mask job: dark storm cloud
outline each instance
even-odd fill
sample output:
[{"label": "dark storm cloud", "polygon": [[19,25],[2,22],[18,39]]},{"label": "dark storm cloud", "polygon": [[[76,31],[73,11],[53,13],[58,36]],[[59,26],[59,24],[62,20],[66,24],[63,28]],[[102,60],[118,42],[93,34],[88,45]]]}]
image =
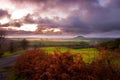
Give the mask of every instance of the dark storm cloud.
[{"label": "dark storm cloud", "polygon": [[23,3],[21,2],[36,2],[34,3],[43,2],[47,2],[49,0],[11,0],[11,1]]},{"label": "dark storm cloud", "polygon": [[111,1],[107,6],[111,8],[120,8],[120,0],[109,0]]},{"label": "dark storm cloud", "polygon": [[[116,31],[120,31],[120,0],[109,0],[109,2],[107,3],[103,3],[106,2],[102,0],[102,2],[100,5],[99,1],[101,0],[10,0],[18,5],[22,5],[21,4],[27,5],[31,4],[35,5],[35,9],[37,5],[37,13],[39,13],[39,14],[43,12],[50,12],[50,10],[54,10],[53,9],[58,11],[58,13],[62,11],[67,14],[68,14],[68,17],[65,18],[60,21],[59,20],[57,21],[46,18],[44,19],[40,17],[39,16],[37,20],[35,20],[31,17],[35,15],[30,15],[30,14],[24,17],[24,23],[29,23],[34,24],[32,23],[40,24],[44,24],[51,26],[51,25],[57,27],[59,26],[66,30],[64,31],[83,34],[94,33],[100,33]],[[32,7],[34,6],[30,6],[28,7]],[[83,12],[87,11],[86,12],[86,13]]]},{"label": "dark storm cloud", "polygon": [[6,16],[7,16],[8,18],[9,14],[7,10],[0,9],[0,18],[2,18]]},{"label": "dark storm cloud", "polygon": [[33,15],[30,14],[26,15],[23,19],[24,23],[29,23],[30,24],[37,23],[37,21],[35,20],[33,20]]},{"label": "dark storm cloud", "polygon": [[[38,19],[34,20],[33,20],[32,16],[28,15],[26,17],[25,15],[24,22],[24,23],[35,24],[41,25],[45,26],[45,25],[49,27],[55,27],[55,28],[59,27],[63,29],[64,29],[64,31],[71,33],[71,32],[74,33],[79,33],[86,34],[91,32],[91,31],[90,27],[87,26],[89,25],[87,25],[82,21],[81,20],[79,17],[80,16],[75,15],[77,16],[72,15],[67,18],[57,21],[49,19],[50,18],[44,18],[44,19],[40,17]],[[56,20],[56,17],[55,18]]]},{"label": "dark storm cloud", "polygon": [[47,0],[11,0],[11,1],[23,3],[21,2],[31,2],[40,3],[38,2],[45,3],[52,2],[52,3],[56,2],[66,4],[66,3],[70,4],[71,2],[71,4],[81,2],[99,2],[96,0],[51,0],[53,1]]},{"label": "dark storm cloud", "polygon": [[0,27],[7,27],[11,25],[8,23],[4,24],[0,24]]},{"label": "dark storm cloud", "polygon": [[87,34],[91,32],[91,30],[89,26],[82,21],[79,17],[80,16],[75,15],[77,16],[72,15],[71,16],[64,20],[63,21],[61,24],[61,27],[62,25],[64,29],[68,32],[79,33],[83,34]]},{"label": "dark storm cloud", "polygon": [[14,22],[9,24],[11,25],[9,26],[20,27],[22,26],[22,23],[20,22]]},{"label": "dark storm cloud", "polygon": [[0,24],[0,27],[10,27],[8,26],[18,27],[22,26],[22,23],[20,22],[8,22],[10,23]]},{"label": "dark storm cloud", "polygon": [[94,31],[97,32],[107,32],[116,31],[120,31],[120,23],[103,23],[105,24],[94,25]]},{"label": "dark storm cloud", "polygon": [[[33,4],[37,5],[38,9],[40,8],[40,10],[42,6],[43,10],[48,10],[54,8],[52,9],[56,8],[59,9],[59,8],[67,10],[66,9],[70,10],[68,9],[71,8],[77,5],[80,7],[78,8],[88,8],[93,6],[94,5],[98,4],[98,1],[96,0],[51,0],[53,1],[49,0],[9,0],[16,3],[18,4],[16,5],[21,5],[25,4],[24,5],[31,4],[35,5]],[[30,5],[29,7],[31,7]]]},{"label": "dark storm cloud", "polygon": [[[45,9],[46,8],[48,8],[47,4],[48,6],[49,2],[51,2],[53,1],[48,0],[11,0],[9,1],[13,2],[16,6],[21,7],[23,8],[23,6],[28,6],[26,7],[30,6],[28,7],[33,7],[33,5],[39,7],[37,8],[41,8],[41,7]],[[55,1],[57,0],[54,0],[53,2]],[[18,6],[18,5],[19,5],[20,6]]]},{"label": "dark storm cloud", "polygon": [[23,34],[27,35],[26,34],[30,35],[34,34],[32,32],[28,31],[20,31],[12,30],[12,29],[8,31],[9,30],[4,29],[0,29],[0,33],[1,31],[1,30],[5,32],[7,36],[8,35],[12,35],[16,34],[17,36],[20,35],[25,35]]},{"label": "dark storm cloud", "polygon": [[[47,18],[44,19],[40,18],[38,19],[40,20],[35,21],[32,19],[30,15],[27,15],[25,19],[24,18],[25,22],[31,23],[34,23],[39,22],[39,24],[45,24],[51,26],[56,26],[56,27],[60,26],[66,30],[67,32],[80,33],[85,33],[85,34],[90,32],[90,28],[83,22],[82,21],[80,17],[76,15],[72,15],[74,14],[70,15],[69,16],[69,17],[65,19],[62,20],[64,21],[58,22],[53,21],[55,20],[51,20]],[[33,3],[33,2],[37,4],[44,3],[42,4],[46,4],[44,6],[49,9],[54,6],[56,9],[64,11],[62,10],[65,10],[70,11],[67,9],[74,7],[73,5],[78,5],[78,8],[85,9],[89,9],[89,7],[92,7],[96,4],[98,4],[97,0],[85,0],[87,1],[83,0],[74,0],[76,1],[72,0],[52,0],[54,1],[46,0],[22,0],[24,1],[20,0],[15,0],[15,2],[23,3],[27,2],[29,3]],[[78,13],[82,10],[78,9]],[[73,11],[72,13],[74,13]]]},{"label": "dark storm cloud", "polygon": [[[40,17],[30,14],[27,15],[23,17],[25,18],[22,19],[22,23],[31,24],[45,25],[49,26],[58,27],[58,23],[53,20],[52,20],[48,18],[44,18],[44,19]],[[38,17],[35,19],[33,19],[33,17]]]},{"label": "dark storm cloud", "polygon": [[120,31],[120,14],[119,16],[120,12],[120,9],[104,9],[106,10],[102,10],[97,13],[98,14],[93,14],[92,17],[89,18],[89,21],[88,21],[91,26],[93,26],[93,31],[98,32],[107,32],[116,31],[114,30]]},{"label": "dark storm cloud", "polygon": [[44,19],[40,18],[39,19],[39,24],[47,25],[50,26],[57,27],[61,24],[53,20],[51,20],[47,18]]}]

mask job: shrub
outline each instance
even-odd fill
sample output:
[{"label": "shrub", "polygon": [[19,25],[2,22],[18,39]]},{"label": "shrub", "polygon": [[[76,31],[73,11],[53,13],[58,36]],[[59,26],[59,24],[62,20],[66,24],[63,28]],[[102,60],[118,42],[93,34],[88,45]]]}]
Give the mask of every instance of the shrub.
[{"label": "shrub", "polygon": [[56,51],[53,55],[49,55],[44,52],[45,51],[39,50],[35,50],[33,51],[29,51],[24,54],[18,58],[17,62],[16,63],[14,68],[15,74],[19,80],[19,78],[22,78],[24,80],[119,80],[120,78],[120,70],[118,70],[118,68],[112,64],[109,64],[105,62],[107,61],[100,59],[102,60],[95,61],[89,64],[84,63],[84,62],[82,58],[79,54],[74,55],[69,52],[67,52],[61,53]]},{"label": "shrub", "polygon": [[4,53],[2,52],[0,52],[0,59]]},{"label": "shrub", "polygon": [[39,51],[38,50],[34,51],[30,51],[26,52],[26,54],[21,55],[18,59],[15,66],[15,71],[17,75],[21,75],[17,77],[22,77],[20,76],[27,78],[29,80],[33,80],[33,78],[35,75],[35,73],[39,74],[38,73],[41,75],[44,71],[44,67],[46,66],[46,61],[45,63],[46,60],[44,59],[47,59],[47,54],[43,54],[45,53],[43,51]]},{"label": "shrub", "polygon": [[117,39],[113,40],[99,44],[98,47],[99,50],[102,51],[101,49],[112,51],[120,50],[120,39]]}]

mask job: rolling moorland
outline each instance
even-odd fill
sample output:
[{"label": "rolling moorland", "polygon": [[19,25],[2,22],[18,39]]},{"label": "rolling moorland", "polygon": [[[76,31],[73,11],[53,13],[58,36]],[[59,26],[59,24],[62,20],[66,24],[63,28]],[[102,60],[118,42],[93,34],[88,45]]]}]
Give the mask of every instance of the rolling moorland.
[{"label": "rolling moorland", "polygon": [[0,79],[4,80],[4,76],[7,80],[80,80],[78,79],[85,80],[119,80],[120,78],[120,39],[108,38],[87,38],[80,36],[71,39],[59,40],[42,40],[18,39],[8,39],[4,38],[3,42],[1,44],[0,55],[1,59],[5,59],[10,57],[15,58],[12,56],[17,56],[17,57],[14,61],[14,64],[6,65],[13,62],[8,62],[7,64],[1,65],[0,66]]}]

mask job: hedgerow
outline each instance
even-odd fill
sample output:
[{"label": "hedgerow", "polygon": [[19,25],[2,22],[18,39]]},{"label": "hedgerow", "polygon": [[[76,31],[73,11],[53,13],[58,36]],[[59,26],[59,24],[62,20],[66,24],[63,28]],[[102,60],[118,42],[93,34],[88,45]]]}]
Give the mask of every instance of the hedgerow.
[{"label": "hedgerow", "polygon": [[97,60],[95,62],[95,60],[91,63],[87,64],[83,61],[82,57],[78,54],[74,54],[74,55],[69,52],[67,52],[61,53],[56,51],[53,55],[46,54],[44,51],[40,50],[32,50],[34,51],[29,51],[19,57],[14,67],[14,71],[16,76],[17,76],[16,80],[18,79],[27,80],[119,80],[120,78],[120,71],[117,66],[116,66],[108,61],[106,62],[107,61],[103,59]]}]

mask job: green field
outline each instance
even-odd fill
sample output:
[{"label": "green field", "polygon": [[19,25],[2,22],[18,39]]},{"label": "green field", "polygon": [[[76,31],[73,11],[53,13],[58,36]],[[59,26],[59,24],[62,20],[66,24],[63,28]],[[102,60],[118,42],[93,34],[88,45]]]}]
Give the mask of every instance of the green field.
[{"label": "green field", "polygon": [[42,48],[39,48],[45,51],[46,53],[50,54],[54,54],[54,52],[61,53],[63,53],[67,51],[73,54],[77,54],[82,56],[84,62],[85,61],[87,63],[88,63],[94,60],[97,55],[98,57],[98,53],[99,53],[97,49],[95,48],[87,48],[79,49],[75,49],[63,47],[46,47]]}]

